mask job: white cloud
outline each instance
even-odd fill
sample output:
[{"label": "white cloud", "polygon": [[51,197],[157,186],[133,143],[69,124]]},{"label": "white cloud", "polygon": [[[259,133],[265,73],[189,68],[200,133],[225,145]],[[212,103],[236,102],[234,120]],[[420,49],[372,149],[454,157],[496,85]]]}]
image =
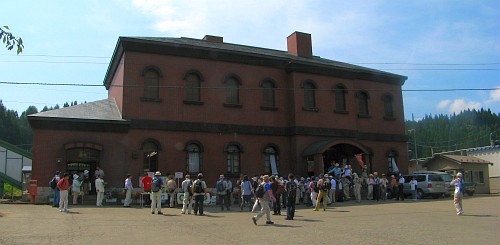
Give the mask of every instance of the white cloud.
[{"label": "white cloud", "polygon": [[449,105],[451,102],[451,100],[444,100],[440,102],[439,102],[437,106],[437,109],[446,109]]},{"label": "white cloud", "polygon": [[487,104],[496,103],[494,102],[499,102],[500,100],[500,87],[496,87],[496,90],[492,90],[490,93],[490,98],[486,101],[484,102]]},{"label": "white cloud", "polygon": [[464,99],[456,99],[449,105],[448,112],[451,113],[457,113],[457,114],[465,110],[470,109],[479,109],[481,108],[481,104],[480,102],[472,101],[467,101]]},{"label": "white cloud", "polygon": [[480,102],[474,101],[468,101],[462,98],[463,99],[448,100],[450,99],[440,101],[437,105],[436,108],[440,110],[444,110],[451,114],[453,113],[457,113],[457,114],[465,110],[470,109],[480,109],[482,105]]}]

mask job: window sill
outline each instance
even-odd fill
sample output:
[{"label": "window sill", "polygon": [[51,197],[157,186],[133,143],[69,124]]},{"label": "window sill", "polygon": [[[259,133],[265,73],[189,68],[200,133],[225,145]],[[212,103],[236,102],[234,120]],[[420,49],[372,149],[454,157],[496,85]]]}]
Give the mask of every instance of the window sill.
[{"label": "window sill", "polygon": [[393,117],[388,117],[384,116],[383,119],[387,121],[394,121],[397,119]]},{"label": "window sill", "polygon": [[192,101],[184,100],[183,103],[189,105],[204,105],[204,102],[200,101]]},{"label": "window sill", "polygon": [[364,118],[368,119],[372,117],[370,115],[366,115],[358,114],[358,118]]},{"label": "window sill", "polygon": [[349,112],[345,110],[334,110],[334,113],[347,115],[348,113],[349,115]]},{"label": "window sill", "polygon": [[240,104],[232,104],[224,103],[223,105],[224,107],[233,108],[242,108],[242,105]]},{"label": "window sill", "polygon": [[142,102],[148,102],[161,103],[162,101],[162,99],[160,98],[155,98],[141,97],[140,100]]},{"label": "window sill", "polygon": [[274,111],[278,111],[278,108],[276,107],[262,106],[260,108],[261,110]]},{"label": "window sill", "polygon": [[315,112],[319,112],[319,108],[315,107],[303,107],[302,110],[305,111]]}]

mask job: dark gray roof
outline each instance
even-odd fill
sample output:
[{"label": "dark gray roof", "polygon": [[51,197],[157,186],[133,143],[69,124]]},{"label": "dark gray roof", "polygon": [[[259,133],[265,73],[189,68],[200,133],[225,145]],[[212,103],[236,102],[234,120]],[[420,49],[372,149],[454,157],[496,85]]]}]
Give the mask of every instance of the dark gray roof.
[{"label": "dark gray roof", "polygon": [[56,118],[79,119],[97,120],[116,121],[124,121],[114,98],[106,99],[77,105],[38,113],[30,115],[29,117],[36,118]]},{"label": "dark gray roof", "polygon": [[192,46],[205,48],[214,50],[227,51],[231,51],[240,53],[244,53],[252,55],[261,55],[265,57],[299,61],[310,63],[314,63],[318,65],[334,66],[338,68],[343,68],[349,70],[383,73],[389,75],[397,75],[395,74],[364,67],[342,62],[326,59],[316,56],[309,58],[302,57],[290,54],[285,51],[249,46],[237,44],[227,43],[226,42],[222,43],[214,42],[191,38],[181,37],[183,38],[155,37],[122,37],[120,38],[141,40],[160,43],[188,46]]}]

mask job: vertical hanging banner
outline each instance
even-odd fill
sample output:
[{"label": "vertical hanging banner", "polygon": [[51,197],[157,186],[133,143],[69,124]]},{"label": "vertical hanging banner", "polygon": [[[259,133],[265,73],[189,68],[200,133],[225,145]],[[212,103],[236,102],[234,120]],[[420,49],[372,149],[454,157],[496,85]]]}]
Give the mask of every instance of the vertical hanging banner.
[{"label": "vertical hanging banner", "polygon": [[276,161],[275,155],[270,155],[270,160],[272,175],[278,175],[278,173]]},{"label": "vertical hanging banner", "polygon": [[364,163],[362,159],[362,154],[356,154],[355,156],[362,169],[364,168]]}]

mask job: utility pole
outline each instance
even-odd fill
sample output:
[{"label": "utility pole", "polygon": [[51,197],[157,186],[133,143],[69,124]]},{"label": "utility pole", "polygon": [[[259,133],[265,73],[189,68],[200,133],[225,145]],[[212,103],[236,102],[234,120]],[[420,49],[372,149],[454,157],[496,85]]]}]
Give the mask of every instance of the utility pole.
[{"label": "utility pole", "polygon": [[414,142],[415,154],[416,168],[417,172],[419,168],[418,163],[418,155],[417,146],[416,133],[416,129],[410,129],[412,130],[408,130],[408,132],[413,132],[414,134]]}]

